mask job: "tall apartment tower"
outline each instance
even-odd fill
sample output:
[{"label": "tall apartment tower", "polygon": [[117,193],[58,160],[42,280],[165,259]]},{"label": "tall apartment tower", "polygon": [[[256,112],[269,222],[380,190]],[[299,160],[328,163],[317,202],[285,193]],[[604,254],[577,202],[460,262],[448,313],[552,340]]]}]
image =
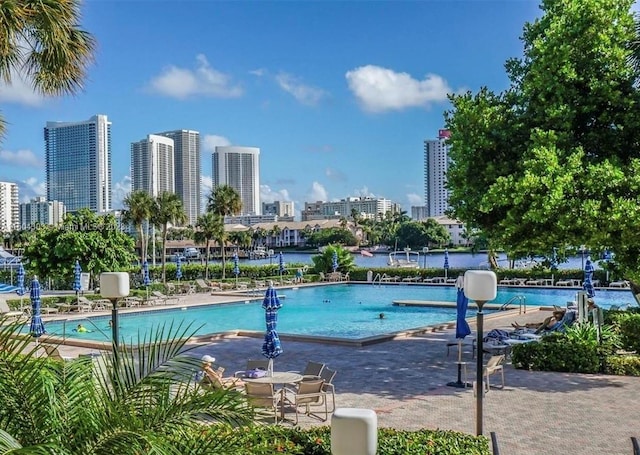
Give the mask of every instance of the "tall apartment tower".
[{"label": "tall apartment tower", "polygon": [[61,201],[70,213],[85,208],[100,213],[111,211],[112,186],[111,181],[111,124],[105,115],[96,115],[84,122],[47,122],[44,132],[45,144],[46,168],[47,200]]},{"label": "tall apartment tower", "polygon": [[131,180],[132,190],[143,190],[153,197],[155,197],[164,192],[175,193],[174,158],[174,141],[168,137],[157,135],[148,135],[145,139],[131,144]]},{"label": "tall apartment tower", "polygon": [[199,132],[190,130],[175,130],[156,134],[170,138],[174,141],[174,161],[175,193],[180,197],[188,219],[188,224],[195,225],[201,209],[201,169],[200,146],[200,136]]},{"label": "tall apartment tower", "polygon": [[19,204],[18,187],[16,183],[0,182],[0,232],[10,232],[13,230],[17,230],[20,228],[19,221]]},{"label": "tall apartment tower", "polygon": [[259,196],[260,179],[259,178],[259,159],[260,149],[253,147],[225,146],[217,146],[212,156],[212,180],[213,188],[223,185],[227,185],[233,187],[239,194],[242,201],[242,215],[261,215],[261,208]]},{"label": "tall apartment tower", "polygon": [[19,204],[20,223],[21,229],[28,229],[42,225],[56,225],[62,222],[66,211],[63,203],[58,201],[47,201],[45,197],[41,196],[33,199],[29,202]]},{"label": "tall apartment tower", "polygon": [[451,136],[449,130],[441,129],[436,140],[426,140],[424,143],[424,167],[425,199],[426,215],[429,217],[442,216],[449,207],[448,201],[449,193],[445,186],[449,160],[448,154],[450,146],[447,143],[447,139]]}]

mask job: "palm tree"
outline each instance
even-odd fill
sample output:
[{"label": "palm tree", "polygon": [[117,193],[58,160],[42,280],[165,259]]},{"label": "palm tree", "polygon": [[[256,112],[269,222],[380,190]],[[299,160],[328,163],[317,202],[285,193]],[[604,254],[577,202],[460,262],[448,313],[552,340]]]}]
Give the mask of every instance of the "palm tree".
[{"label": "palm tree", "polygon": [[248,425],[253,413],[240,392],[204,388],[195,384],[194,372],[198,370],[199,360],[188,352],[192,349],[186,343],[195,332],[187,326],[161,327],[137,342],[123,346],[117,354],[107,353],[94,360],[81,358],[70,361],[59,361],[42,355],[28,337],[14,337],[17,330],[24,329],[21,324],[3,324],[0,330],[0,400],[3,404],[0,416],[0,452],[6,453],[12,449],[24,448],[20,453],[62,454],[207,453],[235,453],[234,438],[204,436],[216,428],[229,428],[209,424]]},{"label": "palm tree", "polygon": [[[236,190],[230,186],[226,185],[221,185],[213,189],[208,199],[207,210],[223,217],[232,215],[236,215],[240,213],[242,209],[242,201],[240,196]],[[220,239],[222,262],[222,278],[225,279],[225,252],[226,236],[224,231]]]},{"label": "palm tree", "polygon": [[124,198],[123,203],[125,208],[122,213],[122,221],[128,223],[132,223],[138,233],[140,244],[140,252],[141,264],[146,260],[148,252],[148,236],[145,229],[151,217],[152,209],[154,202],[152,197],[146,192],[142,190],[137,190],[130,193]]},{"label": "palm tree", "polygon": [[166,284],[166,250],[167,232],[169,223],[175,225],[179,225],[186,222],[187,218],[181,200],[175,193],[164,192],[155,198],[153,208],[152,221],[157,227],[162,229],[162,258],[161,262],[162,266],[162,279],[164,284]]},{"label": "palm tree", "polygon": [[204,243],[206,246],[205,261],[205,279],[209,279],[210,240],[217,238],[224,237],[224,224],[223,217],[212,212],[207,212],[198,217],[196,225],[198,229],[196,232],[196,241]]},{"label": "palm tree", "polygon": [[[65,94],[74,94],[81,90],[88,66],[92,62],[95,45],[94,38],[88,33],[79,28],[80,20],[80,0],[66,1],[32,1],[2,2],[0,18],[0,79],[10,84],[13,74],[20,74],[30,81],[35,89],[48,96],[59,96]],[[0,136],[4,135],[6,125],[4,119],[0,116]]]},{"label": "palm tree", "polygon": [[270,236],[273,237],[274,241],[274,246],[280,246],[277,241],[280,236],[282,232],[282,230],[278,224],[274,225],[270,231]]}]

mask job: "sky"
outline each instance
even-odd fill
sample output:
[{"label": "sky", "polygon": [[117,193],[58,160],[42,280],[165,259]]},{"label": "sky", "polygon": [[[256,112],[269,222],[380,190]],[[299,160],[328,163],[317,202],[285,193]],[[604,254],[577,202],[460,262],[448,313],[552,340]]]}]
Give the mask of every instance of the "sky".
[{"label": "sky", "polygon": [[97,51],[82,91],[76,95],[46,99],[36,94],[18,73],[10,86],[0,84],[0,111],[9,125],[0,146],[0,180],[19,183],[21,203],[46,192],[43,129],[48,121],[84,121],[97,114],[106,114],[112,123],[113,208],[119,209],[123,198],[130,190],[130,144],[158,132],[177,129],[199,130],[202,141],[202,180],[205,197],[211,190],[211,154],[217,144],[260,147],[261,202],[294,201],[297,214],[307,202],[338,200],[355,196],[382,197],[398,203],[410,214],[411,206],[424,205],[424,140],[436,138],[450,104],[446,94],[478,91],[483,85],[499,93],[510,85],[503,66],[507,58],[522,57],[522,26],[540,16],[539,3],[534,0],[319,1],[87,0],[82,5],[82,27],[97,39]]}]

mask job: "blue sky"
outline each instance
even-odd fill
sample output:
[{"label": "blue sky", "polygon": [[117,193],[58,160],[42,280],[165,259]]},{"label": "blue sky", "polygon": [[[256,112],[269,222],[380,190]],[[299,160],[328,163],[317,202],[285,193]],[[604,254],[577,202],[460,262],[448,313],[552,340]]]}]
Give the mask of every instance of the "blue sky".
[{"label": "blue sky", "polygon": [[529,0],[480,1],[268,1],[260,2],[87,0],[83,6],[83,27],[95,35],[99,46],[83,92],[71,97],[42,99],[16,76],[12,87],[0,85],[0,108],[9,126],[0,148],[0,180],[20,183],[21,201],[45,193],[43,129],[47,121],[82,121],[96,114],[106,114],[112,122],[114,209],[130,189],[130,144],[151,133],[174,129],[197,129],[203,138],[202,157],[203,192],[210,192],[211,154],[215,145],[255,146],[261,149],[261,201],[293,200],[298,213],[305,201],[336,200],[352,196],[386,197],[401,204],[404,210],[424,203],[423,140],[434,138],[443,126],[443,112],[449,108],[446,93],[478,90],[482,85],[499,92],[509,85],[503,66],[506,58],[522,56],[521,34],[524,23],[540,16],[538,2]]}]

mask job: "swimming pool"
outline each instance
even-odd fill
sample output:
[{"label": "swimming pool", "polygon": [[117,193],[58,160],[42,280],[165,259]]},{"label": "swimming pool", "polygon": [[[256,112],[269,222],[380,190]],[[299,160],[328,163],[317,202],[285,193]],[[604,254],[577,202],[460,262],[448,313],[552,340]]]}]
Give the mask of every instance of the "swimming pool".
[{"label": "swimming pool", "polygon": [[[450,286],[368,285],[343,284],[339,285],[297,288],[277,290],[286,297],[281,300],[283,307],[279,311],[277,330],[281,333],[338,338],[357,339],[432,325],[455,320],[456,312],[454,308],[441,308],[399,307],[392,304],[393,300],[416,300],[456,302],[456,289]],[[265,331],[265,317],[260,295],[257,300],[240,303],[184,307],[175,306],[165,310],[133,313],[120,313],[120,336],[129,342],[164,323],[193,322],[193,329],[198,328],[197,334],[202,335],[238,329],[258,331]],[[511,288],[499,287],[497,298],[492,303],[505,303],[517,296],[525,296],[528,305],[564,305],[575,298],[576,291],[567,289],[551,289]],[[110,316],[89,317],[91,323],[87,327],[95,329],[90,333],[75,333],[70,331],[73,326],[70,322],[66,327],[66,336],[97,341],[109,341],[111,332],[108,323]],[[597,290],[596,303],[605,308],[613,304],[619,305],[634,302],[631,292],[627,290]],[[65,329],[62,322],[50,322],[45,325],[49,335],[62,335]],[[475,315],[475,310],[469,310],[468,317]],[[386,314],[383,319],[378,318],[380,313]]]}]

